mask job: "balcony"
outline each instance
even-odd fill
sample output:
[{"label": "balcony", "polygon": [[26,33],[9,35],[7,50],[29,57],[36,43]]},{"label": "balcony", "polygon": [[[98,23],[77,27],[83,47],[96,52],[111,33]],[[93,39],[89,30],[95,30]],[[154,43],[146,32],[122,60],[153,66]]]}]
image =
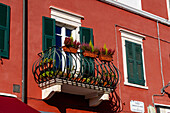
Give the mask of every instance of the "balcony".
[{"label": "balcony", "polygon": [[46,99],[47,100],[52,97],[55,93],[59,93],[62,92],[70,94],[81,95],[85,96],[85,99],[89,99],[89,105],[92,106],[97,106],[103,100],[108,100],[109,98],[109,93],[115,90],[119,80],[119,75],[118,70],[114,65],[112,61],[102,61],[97,58],[84,57],[83,53],[81,52],[74,53],[64,52],[63,49],[55,46],[51,48],[38,54],[39,58],[34,62],[32,69],[35,81],[42,90],[42,99]]}]

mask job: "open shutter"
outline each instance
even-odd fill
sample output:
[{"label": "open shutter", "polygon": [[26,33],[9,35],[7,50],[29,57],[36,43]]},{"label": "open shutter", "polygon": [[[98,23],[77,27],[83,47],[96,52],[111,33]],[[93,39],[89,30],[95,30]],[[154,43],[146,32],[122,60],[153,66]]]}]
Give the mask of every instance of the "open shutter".
[{"label": "open shutter", "polygon": [[43,39],[42,44],[43,46],[42,47],[43,51],[49,48],[50,47],[54,46],[56,41],[55,40],[55,20],[47,17],[43,17],[42,19],[43,33],[42,35]]},{"label": "open shutter", "polygon": [[135,45],[135,52],[136,66],[136,74],[138,78],[138,83],[139,85],[143,85],[144,87],[145,83],[144,78],[143,65],[142,52],[142,50],[141,45],[137,44],[133,44]]},{"label": "open shutter", "polygon": [[91,39],[91,41],[94,46],[93,35],[93,29],[90,28],[80,27],[80,42],[83,43],[89,43],[90,41]]},{"label": "open shutter", "polygon": [[[90,28],[80,27],[80,42],[83,43],[89,43],[90,41],[91,39],[91,41],[94,46],[93,33],[93,29]],[[89,75],[93,75],[93,73],[94,69],[92,68],[94,68],[92,63],[93,61],[93,59],[89,58],[85,58],[85,63],[84,61],[83,65],[86,65],[83,67],[86,67],[82,70],[84,70],[84,73],[89,73],[91,74]],[[87,61],[91,64],[89,64],[86,62]],[[90,68],[89,67],[88,65],[90,65]],[[82,64],[82,62],[80,63]],[[90,73],[89,70],[90,69]]]},{"label": "open shutter", "polygon": [[4,58],[9,58],[9,38],[10,34],[9,36],[10,30],[10,7],[6,5],[0,3],[0,56]]}]

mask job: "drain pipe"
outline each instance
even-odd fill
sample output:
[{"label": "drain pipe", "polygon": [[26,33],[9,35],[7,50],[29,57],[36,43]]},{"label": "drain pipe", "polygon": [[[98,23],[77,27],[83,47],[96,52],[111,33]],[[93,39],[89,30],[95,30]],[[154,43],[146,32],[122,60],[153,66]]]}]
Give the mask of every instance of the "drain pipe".
[{"label": "drain pipe", "polygon": [[28,8],[27,3],[28,3],[27,0],[23,0],[23,33],[22,48],[22,102],[23,102],[27,104],[27,60],[28,62],[27,57],[27,40],[28,32],[27,27],[28,29],[27,25],[28,27],[27,14],[28,16],[27,10],[27,6]]},{"label": "drain pipe", "polygon": [[[117,33],[117,25],[115,24],[114,28],[115,26],[115,32],[116,46],[117,56],[117,60],[118,70],[119,68],[119,57],[118,50],[119,52],[118,48],[118,44]],[[122,99],[121,96],[121,89],[120,85],[122,78],[122,76],[120,76],[119,85],[119,91],[120,99]],[[122,111],[123,110],[122,101],[120,101],[120,111]]]},{"label": "drain pipe", "polygon": [[159,27],[159,22],[157,20],[157,28],[158,36],[159,50],[160,59],[161,71],[162,80],[163,88],[165,85],[164,80],[163,71],[162,60],[161,49],[160,40]]},{"label": "drain pipe", "polygon": [[[164,89],[165,86],[163,73],[162,61],[162,59],[161,55],[162,57],[161,53],[161,49],[160,40],[159,27],[159,23],[157,20],[157,29],[158,39],[159,49],[160,61],[161,69],[162,83]],[[155,96],[164,96],[165,93],[162,89],[161,92],[162,94],[161,95],[157,94],[152,95],[152,102],[155,108],[154,97]]]}]

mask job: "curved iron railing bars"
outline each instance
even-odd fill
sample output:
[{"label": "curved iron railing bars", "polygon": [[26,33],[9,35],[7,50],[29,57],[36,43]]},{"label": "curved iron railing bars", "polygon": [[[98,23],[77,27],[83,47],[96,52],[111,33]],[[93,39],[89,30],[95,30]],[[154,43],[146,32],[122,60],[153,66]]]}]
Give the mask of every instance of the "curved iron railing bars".
[{"label": "curved iron railing bars", "polygon": [[39,59],[35,61],[32,67],[32,71],[35,80],[37,84],[43,83],[51,80],[55,80],[53,81],[54,83],[56,78],[63,80],[70,81],[77,83],[81,83],[100,87],[105,88],[109,88],[113,90],[115,89],[118,83],[119,79],[119,74],[118,69],[114,66],[113,62],[101,61],[97,58],[90,58],[84,57],[82,53],[81,52],[73,53],[64,52],[61,47],[54,46],[38,54],[39,58]]}]

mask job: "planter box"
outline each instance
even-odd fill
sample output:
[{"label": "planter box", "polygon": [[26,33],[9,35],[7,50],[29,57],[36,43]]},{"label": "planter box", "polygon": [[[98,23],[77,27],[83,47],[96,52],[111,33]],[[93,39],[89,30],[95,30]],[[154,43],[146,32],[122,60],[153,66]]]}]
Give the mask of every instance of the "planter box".
[{"label": "planter box", "polygon": [[112,58],[114,58],[106,55],[99,55],[99,59],[102,61],[108,61],[108,62],[112,61]]},{"label": "planter box", "polygon": [[65,52],[73,53],[77,53],[77,49],[73,48],[74,47],[69,47],[69,48],[65,46],[62,47]]},{"label": "planter box", "polygon": [[83,54],[84,58],[85,57],[97,58],[99,56],[97,54],[93,53],[92,53],[89,51],[84,51]]}]

